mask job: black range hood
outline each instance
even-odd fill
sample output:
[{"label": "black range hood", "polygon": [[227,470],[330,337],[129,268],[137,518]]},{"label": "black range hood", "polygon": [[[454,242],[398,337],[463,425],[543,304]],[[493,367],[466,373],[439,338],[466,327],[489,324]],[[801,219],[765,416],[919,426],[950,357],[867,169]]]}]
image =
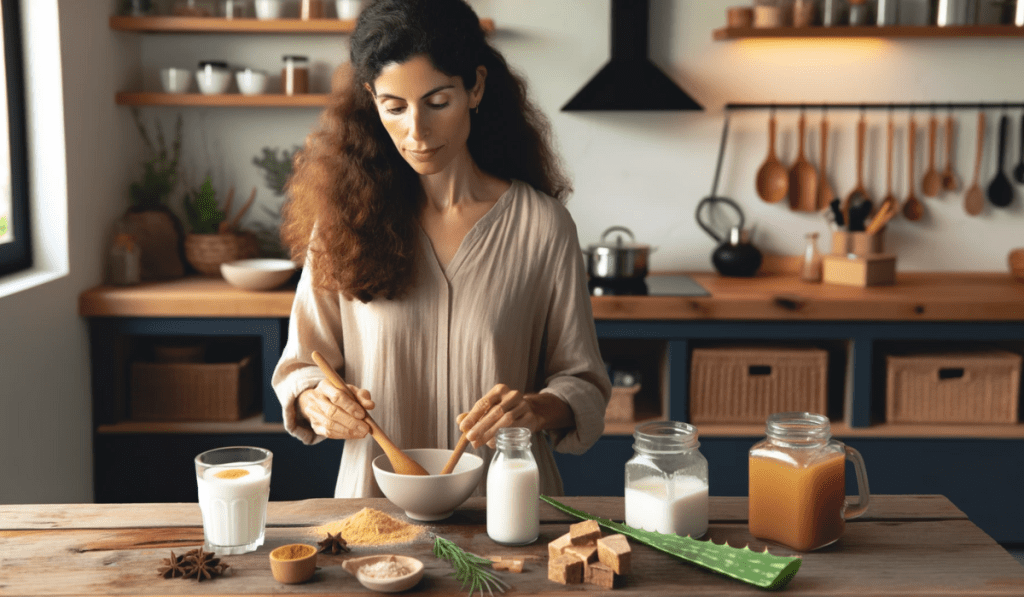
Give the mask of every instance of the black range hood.
[{"label": "black range hood", "polygon": [[704,110],[702,106],[694,100],[648,58],[649,0],[611,0],[611,59],[561,110],[570,111]]}]

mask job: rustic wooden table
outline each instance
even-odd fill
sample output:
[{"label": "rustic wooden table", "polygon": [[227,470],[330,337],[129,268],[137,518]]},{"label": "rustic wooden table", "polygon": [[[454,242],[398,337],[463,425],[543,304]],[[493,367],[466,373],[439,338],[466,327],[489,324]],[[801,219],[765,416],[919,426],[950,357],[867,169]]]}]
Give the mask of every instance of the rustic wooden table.
[{"label": "rustic wooden table", "polygon": [[[430,536],[409,544],[374,548],[356,547],[346,556],[320,556],[315,579],[300,585],[280,585],[271,578],[267,553],[276,546],[296,542],[316,543],[312,528],[370,507],[404,518],[386,499],[320,500],[270,503],[266,544],[254,553],[225,557],[231,568],[225,576],[202,582],[158,578],[156,570],[171,549],[179,553],[202,543],[201,515],[197,504],[18,505],[0,506],[0,595],[261,595],[265,594],[358,595],[370,593],[340,567],[343,558],[376,553],[397,553],[419,557],[427,565],[424,579],[408,594],[465,595],[447,563],[432,557]],[[832,546],[805,555],[800,571],[782,593],[814,596],[1024,595],[1024,568],[943,496],[879,496],[874,496],[867,516],[850,522],[842,539]],[[520,549],[496,546],[485,534],[485,500],[473,497],[450,518],[428,527],[469,551],[483,555],[537,555],[522,574],[500,573],[513,587],[506,594],[564,594],[607,590],[587,585],[565,587],[546,579],[546,543],[564,533],[573,519],[542,503],[541,537],[535,544]],[[633,543],[633,573],[619,578],[615,591],[621,595],[759,595],[762,591]],[[711,524],[707,539],[763,550],[765,543],[751,538],[746,527],[746,498],[711,498]],[[623,517],[623,498],[574,497],[562,501],[585,511],[619,520]],[[788,548],[771,547],[773,554],[794,555]]]}]

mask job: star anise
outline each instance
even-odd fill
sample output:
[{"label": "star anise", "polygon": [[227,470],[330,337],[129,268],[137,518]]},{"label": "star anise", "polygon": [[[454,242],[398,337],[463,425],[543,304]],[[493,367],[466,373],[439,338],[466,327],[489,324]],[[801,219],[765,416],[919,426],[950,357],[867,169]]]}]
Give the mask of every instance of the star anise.
[{"label": "star anise", "polygon": [[222,574],[229,566],[220,562],[220,559],[215,557],[216,554],[212,552],[206,552],[200,547],[194,554],[186,558],[187,570],[183,578],[195,578],[200,582],[205,579],[211,579],[215,576]]},{"label": "star anise", "polygon": [[185,576],[186,570],[186,566],[184,565],[185,556],[175,556],[174,552],[171,550],[169,559],[163,559],[163,566],[158,571],[158,575],[164,578],[172,578]]},{"label": "star anise", "polygon": [[330,553],[334,555],[345,552],[349,552],[350,550],[347,546],[347,542],[342,537],[341,531],[340,533],[333,534],[328,533],[326,538],[318,542],[319,548],[318,552],[325,553]]}]

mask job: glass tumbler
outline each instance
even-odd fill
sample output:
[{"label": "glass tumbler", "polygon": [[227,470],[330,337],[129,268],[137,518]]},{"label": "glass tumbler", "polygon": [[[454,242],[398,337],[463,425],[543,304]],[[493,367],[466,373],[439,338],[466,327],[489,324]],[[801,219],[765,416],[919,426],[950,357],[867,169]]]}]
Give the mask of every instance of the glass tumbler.
[{"label": "glass tumbler", "polygon": [[236,446],[213,449],[199,454],[195,459],[199,503],[202,514],[204,533],[204,549],[223,555],[240,554],[254,551],[264,543],[266,516],[269,497],[271,470],[273,455],[269,450],[253,447]]}]

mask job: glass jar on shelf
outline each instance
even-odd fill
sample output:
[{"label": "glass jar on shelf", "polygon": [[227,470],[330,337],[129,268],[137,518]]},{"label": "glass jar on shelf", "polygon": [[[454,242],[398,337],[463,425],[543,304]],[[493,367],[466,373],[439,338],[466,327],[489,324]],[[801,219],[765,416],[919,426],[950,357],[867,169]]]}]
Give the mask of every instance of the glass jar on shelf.
[{"label": "glass jar on shelf", "polygon": [[218,16],[229,19],[246,18],[250,16],[248,0],[219,0],[218,12]]},{"label": "glass jar on shelf", "polygon": [[115,233],[108,253],[106,279],[107,283],[114,285],[133,285],[141,282],[141,250],[135,236],[136,231],[128,218],[121,218],[115,224]]},{"label": "glass jar on shelf", "polygon": [[285,55],[283,58],[283,64],[281,76],[282,86],[282,92],[286,95],[304,94],[309,92],[309,61],[307,56],[293,55]]},{"label": "glass jar on shelf", "polygon": [[212,17],[215,13],[215,8],[212,0],[174,0],[171,12],[173,16],[192,17]]},{"label": "glass jar on shelf", "polygon": [[805,235],[806,243],[801,273],[801,279],[806,282],[820,282],[822,279],[822,256],[818,248],[817,241],[819,236],[817,232],[813,232]]}]

